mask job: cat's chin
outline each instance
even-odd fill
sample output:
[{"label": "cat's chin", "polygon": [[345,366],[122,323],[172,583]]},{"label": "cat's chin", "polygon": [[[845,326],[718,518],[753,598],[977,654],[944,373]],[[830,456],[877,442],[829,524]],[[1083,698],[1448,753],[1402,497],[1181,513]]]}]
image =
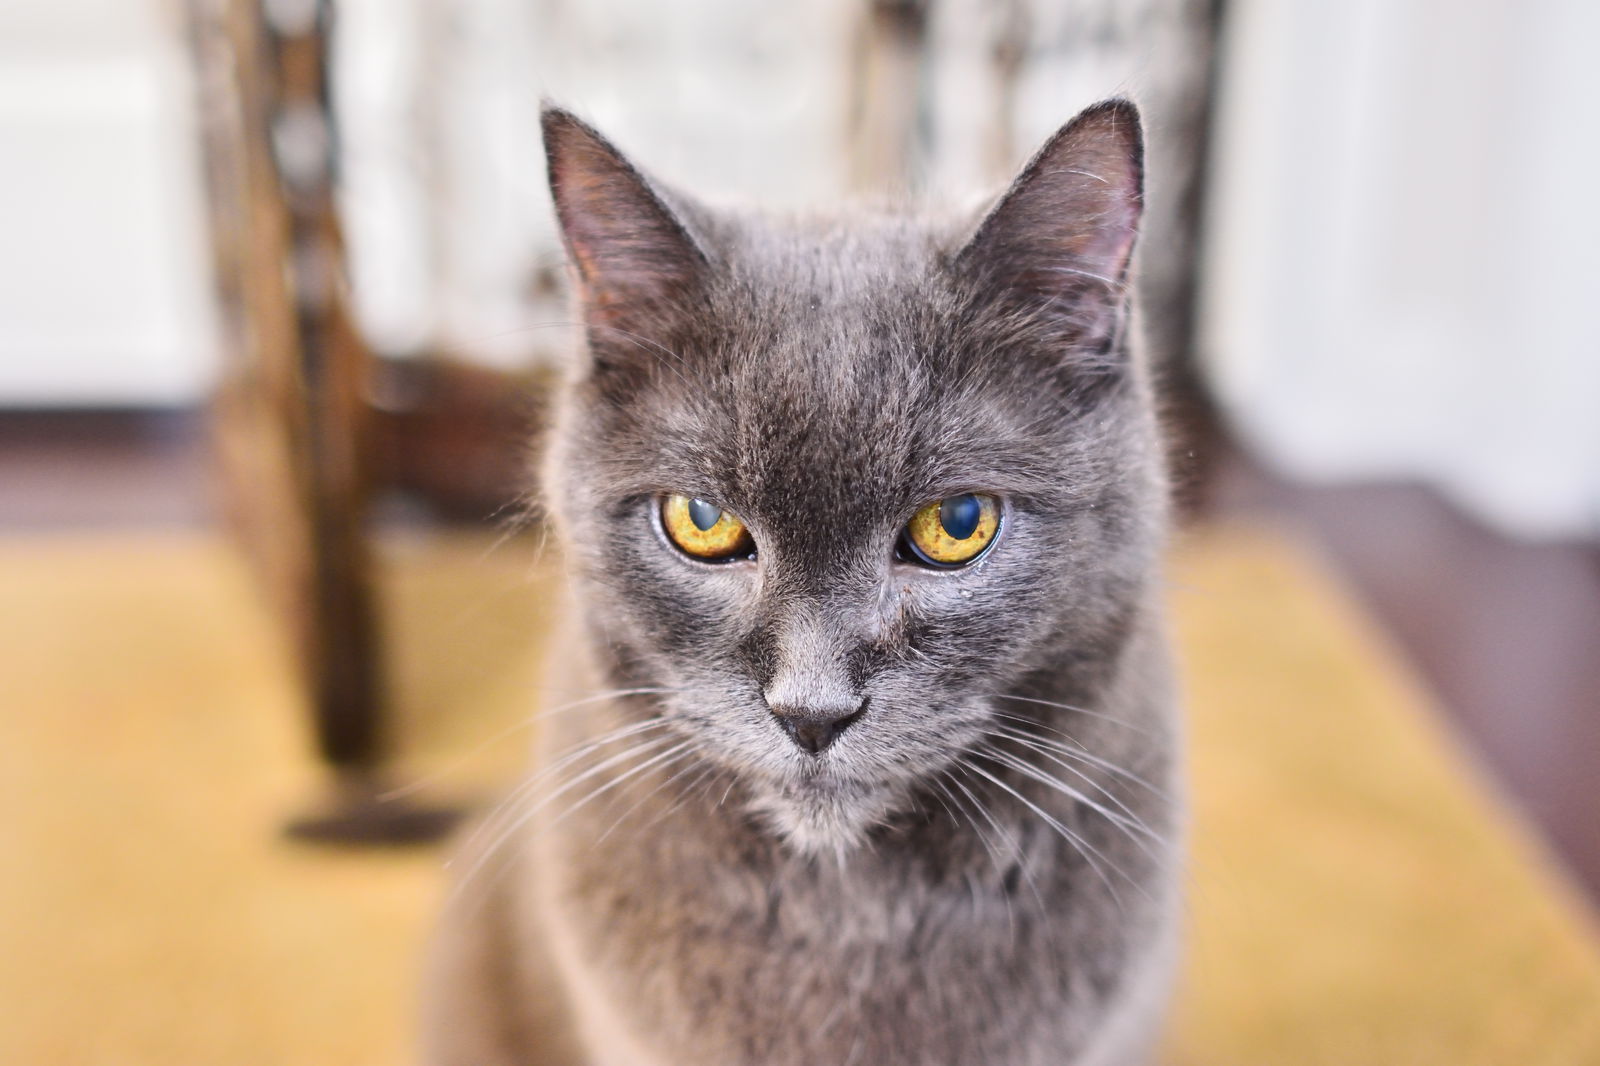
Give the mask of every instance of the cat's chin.
[{"label": "cat's chin", "polygon": [[808,781],[764,790],[753,798],[751,806],[755,813],[795,851],[808,855],[841,854],[860,845],[873,828],[884,823],[894,810],[897,792],[890,788]]}]

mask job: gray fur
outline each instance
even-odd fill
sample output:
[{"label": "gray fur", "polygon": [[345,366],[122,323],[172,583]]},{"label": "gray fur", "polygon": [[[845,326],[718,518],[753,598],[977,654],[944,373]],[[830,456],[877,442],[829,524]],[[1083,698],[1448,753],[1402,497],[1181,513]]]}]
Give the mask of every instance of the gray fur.
[{"label": "gray fur", "polygon": [[[557,109],[545,114],[552,183],[590,329],[563,396],[546,474],[545,507],[571,565],[574,625],[557,657],[568,690],[654,689],[551,715],[541,734],[546,783],[480,833],[435,950],[426,1042],[432,1063],[591,1063],[595,1066],[1128,1065],[1143,1060],[1158,1024],[1177,913],[1176,721],[1159,606],[1166,495],[1146,373],[1133,350],[1127,275],[1143,190],[1137,112],[1116,100],[1085,112],[1047,145],[979,225],[891,215],[781,221],[713,212],[648,181],[592,130]],[[971,490],[1006,501],[994,549],[963,570],[934,571],[895,558],[898,531],[921,504]],[[755,535],[757,558],[712,565],[682,556],[661,535],[654,501],[673,491],[713,500],[740,516]],[[768,702],[827,708],[862,705],[867,711],[818,757],[802,752],[778,726]]]}]

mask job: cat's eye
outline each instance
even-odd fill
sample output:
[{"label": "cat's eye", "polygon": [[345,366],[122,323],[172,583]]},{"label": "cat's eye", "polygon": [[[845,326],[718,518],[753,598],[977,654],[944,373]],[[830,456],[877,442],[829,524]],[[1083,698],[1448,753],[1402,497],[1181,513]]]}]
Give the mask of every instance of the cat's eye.
[{"label": "cat's eye", "polygon": [[907,524],[901,543],[911,556],[928,565],[940,568],[958,567],[974,561],[991,545],[999,529],[1000,515],[999,502],[993,496],[969,493],[932,502],[921,508]]},{"label": "cat's eye", "polygon": [[660,516],[663,530],[674,545],[690,556],[707,561],[723,561],[750,556],[754,549],[753,539],[742,521],[731,513],[708,501],[674,493],[662,498]]}]

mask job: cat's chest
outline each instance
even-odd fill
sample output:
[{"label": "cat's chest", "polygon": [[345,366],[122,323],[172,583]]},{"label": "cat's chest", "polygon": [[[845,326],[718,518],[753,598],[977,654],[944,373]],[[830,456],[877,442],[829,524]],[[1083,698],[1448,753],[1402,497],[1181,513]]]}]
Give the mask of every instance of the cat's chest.
[{"label": "cat's chest", "polygon": [[660,839],[632,841],[631,878],[617,880],[614,866],[599,862],[590,870],[583,854],[567,855],[567,900],[578,928],[585,930],[593,952],[640,974],[667,972],[731,992],[738,986],[782,985],[786,996],[798,996],[803,986],[823,995],[848,992],[866,980],[885,993],[895,980],[925,988],[942,973],[967,976],[987,967],[1016,972],[1017,954],[1050,933],[1035,900],[995,875],[992,865],[975,873],[935,869],[909,858],[900,862],[858,856],[853,864],[783,855],[760,857],[685,849],[680,841],[664,846]]},{"label": "cat's chest", "polygon": [[[727,866],[603,894],[592,885],[557,916],[567,941],[563,955],[593,1043],[614,1047],[617,1062],[650,1062],[649,1055],[672,1049],[666,1061],[787,1063],[845,1061],[859,1033],[897,1034],[903,1046],[878,1049],[892,1061],[1029,1061],[990,1054],[999,1047],[1066,1039],[1055,1028],[1066,1000],[1063,970],[1070,958],[1042,914],[968,885],[887,872]],[[971,1006],[975,988],[988,1006],[977,1012]],[[927,1040],[923,1054],[911,1047]],[[947,1059],[952,1048],[968,1049]]]}]

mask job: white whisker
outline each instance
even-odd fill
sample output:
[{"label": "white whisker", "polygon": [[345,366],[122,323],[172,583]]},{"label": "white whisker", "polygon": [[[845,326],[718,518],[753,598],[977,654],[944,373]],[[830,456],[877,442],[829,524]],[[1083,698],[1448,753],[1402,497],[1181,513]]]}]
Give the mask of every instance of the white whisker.
[{"label": "white whisker", "polygon": [[1163,839],[1136,816],[1128,818],[1116,813],[1077,790],[1021,759],[1003,752],[992,750],[977,754],[982,757],[991,759],[1069,797],[1099,814],[1126,835],[1145,855],[1158,864],[1165,864],[1165,858],[1154,850],[1145,838],[1162,844]]},{"label": "white whisker", "polygon": [[[463,853],[470,853],[479,841],[492,833],[497,833],[506,821],[521,817],[514,814],[515,808],[529,799],[547,779],[609,744],[665,727],[665,719],[649,719],[611,730],[575,748],[553,762],[544,766],[516,787],[508,797],[468,836],[461,849]],[[586,771],[575,781],[581,781],[632,753],[636,748],[630,748],[605,760]],[[569,781],[556,792],[539,801],[541,805],[558,795],[575,782]],[[654,745],[658,738],[651,738],[644,742]],[[446,862],[447,867],[453,863],[453,859]]]},{"label": "white whisker", "polygon": [[1088,750],[1076,737],[1063,731],[1021,716],[992,712],[997,717],[1043,729],[1065,739],[1066,743],[1035,735],[1013,727],[1005,727],[1011,736],[1046,746],[1060,754],[1098,767],[1110,773],[1141,786],[1163,801],[1172,802],[1171,796],[1162,789],[1129,770]]},{"label": "white whisker", "polygon": [[1033,738],[1018,737],[1009,733],[991,731],[987,734],[997,739],[1007,740],[1021,745],[1048,761],[1072,774],[1093,788],[1125,815],[1136,822],[1156,839],[1162,839],[1123,800],[1107,787],[1076,766],[1064,761],[1049,749],[1035,743]]},{"label": "white whisker", "polygon": [[[1008,846],[1014,860],[1025,869],[1025,857],[1020,847],[1005,830],[1001,828],[982,802],[965,784],[954,778],[948,778],[949,782],[971,801],[972,805]],[[988,852],[995,870],[997,881],[1002,887],[1006,874],[1006,866],[999,851],[969,814],[969,822]],[[1009,893],[1001,892],[1001,898],[1005,901],[1008,925],[1008,934],[1014,942],[1017,932],[1014,909]],[[1029,873],[1030,886],[1042,911],[1044,904]],[[962,760],[957,760],[954,767],[964,772],[967,768]]]},{"label": "white whisker", "polygon": [[1133,731],[1149,736],[1149,731],[1107,713],[1064,703],[1004,693],[999,693],[996,698],[1010,700],[1056,708],[1108,721]]},{"label": "white whisker", "polygon": [[462,879],[458,891],[472,881],[485,864],[543,808],[570,789],[622,759],[654,751],[649,759],[600,784],[557,816],[538,827],[537,833],[546,832],[597,798],[654,765],[690,747],[692,742],[682,741],[663,752],[657,746],[671,738],[661,738],[640,743],[592,768],[570,781],[522,814],[500,834]]},{"label": "white whisker", "polygon": [[1142,893],[1144,889],[1084,838],[1067,827],[1048,812],[998,777],[977,766],[968,764],[969,769],[992,783],[1018,800],[1079,851],[1104,884],[1120,908],[1123,904],[1119,894],[1097,859],[1102,861]]},{"label": "white whisker", "polygon": [[[704,765],[686,758],[676,761],[687,761],[687,765],[673,773],[660,782],[621,814],[594,842],[592,846],[597,846],[602,842],[631,814],[641,806],[685,775]],[[674,763],[668,762],[667,769]]]},{"label": "white whisker", "polygon": [[381,793],[377,798],[383,803],[407,797],[438,782],[459,770],[490,748],[531,727],[544,718],[614,698],[633,695],[675,693],[683,690],[668,688],[634,688],[630,689],[616,689],[594,694],[556,707],[542,710],[497,732],[454,759],[445,766],[421,778]]},{"label": "white whisker", "polygon": [[693,780],[682,787],[678,799],[658,813],[645,827],[657,824],[673,814],[692,798],[698,795],[709,795],[709,791],[716,774],[723,769],[711,761],[703,761],[701,765],[701,773]]}]

